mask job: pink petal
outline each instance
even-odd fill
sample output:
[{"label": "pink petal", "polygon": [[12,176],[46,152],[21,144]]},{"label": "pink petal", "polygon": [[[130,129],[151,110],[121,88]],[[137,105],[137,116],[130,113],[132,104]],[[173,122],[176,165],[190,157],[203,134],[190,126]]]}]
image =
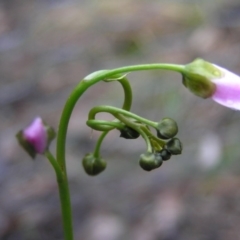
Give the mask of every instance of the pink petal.
[{"label": "pink petal", "polygon": [[24,137],[34,148],[37,153],[42,153],[46,150],[47,142],[47,135],[42,119],[39,117],[37,117],[23,132]]},{"label": "pink petal", "polygon": [[240,77],[237,75],[227,70],[216,65],[214,65],[222,71],[223,75],[223,77],[216,79],[212,79],[212,80],[216,85],[216,90],[213,96],[212,97],[213,100],[225,106],[233,109],[240,110]]}]

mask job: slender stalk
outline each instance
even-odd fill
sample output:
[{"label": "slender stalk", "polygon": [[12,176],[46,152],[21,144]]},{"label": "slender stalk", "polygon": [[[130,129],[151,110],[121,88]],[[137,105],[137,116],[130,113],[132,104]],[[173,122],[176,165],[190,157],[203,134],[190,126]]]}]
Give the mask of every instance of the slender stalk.
[{"label": "slender stalk", "polygon": [[111,130],[115,128],[120,130],[124,128],[124,125],[122,123],[114,121],[95,120],[95,119],[93,120],[88,120],[86,123],[88,126],[95,130],[99,131],[103,131],[103,126],[107,126],[109,127],[109,126],[112,128],[107,128],[106,130],[104,128],[104,131],[107,131]]},{"label": "slender stalk", "polygon": [[118,113],[123,115],[129,117],[146,124],[154,128],[158,127],[157,126],[157,123],[144,118],[130,112],[120,108],[110,106],[100,105],[102,106],[97,106],[91,109],[89,113],[88,119],[90,120],[94,120],[95,119],[95,115],[100,112],[107,112],[112,114],[113,115],[118,114]]},{"label": "slender stalk", "polygon": [[52,154],[48,151],[47,152],[46,150],[45,155],[53,167],[55,171],[58,185],[61,207],[63,221],[64,231],[64,239],[67,240],[74,240],[73,235],[72,220],[72,216],[70,200],[70,196],[69,192],[68,183],[66,176],[59,166],[58,163]]},{"label": "slender stalk", "polygon": [[119,82],[122,86],[124,91],[124,102],[122,108],[123,109],[129,111],[131,109],[132,101],[132,91],[131,86],[128,80],[124,77],[123,79],[119,80]]},{"label": "slender stalk", "polygon": [[108,133],[110,131],[104,131],[100,136],[96,144],[95,148],[94,153],[93,153],[96,158],[99,158],[100,156],[100,148],[102,143],[104,139]]},{"label": "slender stalk", "polygon": [[161,63],[154,63],[152,64],[145,64],[139,65],[127,66],[106,71],[101,72],[93,77],[92,78],[92,74],[89,75],[84,78],[83,81],[90,81],[94,79],[94,81],[97,81],[106,79],[110,78],[115,75],[131,72],[135,71],[154,70],[158,70],[158,69],[174,71],[176,72],[183,73],[184,71],[185,66],[184,65]]},{"label": "slender stalk", "polygon": [[141,127],[146,134],[147,134],[149,138],[154,140],[156,142],[162,147],[165,145],[165,141],[164,141],[161,139],[152,134],[152,132],[145,126],[141,126]]},{"label": "slender stalk", "polygon": [[52,166],[53,167],[56,174],[56,177],[58,181],[61,181],[63,177],[63,174],[58,164],[58,163],[50,151],[46,151],[44,155],[45,155],[45,156],[49,161]]}]

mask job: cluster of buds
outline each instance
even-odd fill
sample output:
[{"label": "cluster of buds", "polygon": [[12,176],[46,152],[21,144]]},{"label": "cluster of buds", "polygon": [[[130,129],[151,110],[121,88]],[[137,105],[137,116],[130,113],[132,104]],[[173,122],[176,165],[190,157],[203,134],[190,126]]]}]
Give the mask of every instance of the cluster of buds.
[{"label": "cluster of buds", "polygon": [[150,153],[149,151],[145,153],[140,155],[140,159],[139,163],[142,168],[147,171],[150,171],[159,167],[163,164],[163,162],[168,160],[170,159],[172,155],[176,155],[181,154],[182,150],[182,145],[181,141],[177,138],[175,137],[178,132],[178,127],[176,122],[172,119],[168,118],[165,118],[157,124],[157,136],[162,142],[163,143],[159,146],[157,143],[156,139],[152,139],[150,136],[151,147],[152,145],[152,150]]},{"label": "cluster of buds", "polygon": [[[102,135],[104,135],[109,131],[115,129],[115,127],[109,128],[106,132],[106,128],[102,128],[101,124],[107,125],[114,122],[119,128],[121,138],[130,139],[134,140],[141,136],[145,140],[147,147],[147,151],[140,155],[139,165],[143,170],[150,171],[154,169],[158,168],[166,161],[170,159],[172,155],[176,155],[181,154],[182,150],[182,145],[179,139],[175,137],[178,132],[178,128],[177,124],[173,119],[169,118],[164,118],[159,122],[153,122],[149,120],[140,117],[130,112],[122,111],[122,109],[114,108],[115,112],[120,111],[124,116],[120,116],[117,114],[114,115],[118,118],[118,124],[115,119],[113,122],[101,121],[93,119],[89,119],[87,123],[92,128],[103,132],[99,139],[94,152],[86,155],[85,156],[82,161],[83,168],[84,168],[86,173],[93,176],[98,174],[102,172],[106,167],[106,163],[100,156],[99,151],[99,147],[103,139]],[[154,127],[156,131],[156,135],[152,133],[150,127]],[[131,116],[133,117],[126,117],[126,115]],[[94,108],[101,108],[101,106]],[[108,108],[105,105],[104,108]],[[108,107],[109,110],[112,107]]]},{"label": "cluster of buds", "polygon": [[[140,155],[139,164],[143,170],[150,171],[159,167],[164,163],[162,162],[170,159],[172,155],[176,155],[181,154],[182,150],[182,144],[179,139],[175,137],[178,132],[178,128],[177,124],[173,119],[169,118],[163,118],[160,122],[156,124],[157,137],[159,141],[149,132],[148,137],[151,144],[151,151],[147,151],[147,152]],[[130,127],[126,126],[120,132],[120,137],[127,139],[135,139],[139,137],[140,133],[136,130]]]}]

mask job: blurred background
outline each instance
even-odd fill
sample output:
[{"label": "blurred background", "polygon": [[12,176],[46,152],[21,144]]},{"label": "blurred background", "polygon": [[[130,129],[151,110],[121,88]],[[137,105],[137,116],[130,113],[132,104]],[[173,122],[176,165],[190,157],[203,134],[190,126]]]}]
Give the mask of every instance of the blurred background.
[{"label": "blurred background", "polygon": [[[93,71],[135,64],[159,62],[166,62],[182,64],[188,63],[198,57],[208,60],[240,74],[240,3],[236,0],[195,1],[191,0],[174,1],[150,0],[94,1],[78,0],[0,0],[0,172],[0,240],[59,240],[63,239],[58,191],[54,173],[49,163],[40,155],[33,161],[18,145],[15,138],[15,133],[30,123],[35,116],[40,116],[48,123],[56,128],[65,102],[71,91],[82,78]],[[179,126],[179,136],[184,146],[183,155],[175,156],[160,168],[151,172],[144,172],[138,165],[139,155],[145,151],[145,143],[141,140],[121,140],[117,131],[111,133],[104,142],[101,153],[108,163],[107,170],[97,177],[90,177],[85,174],[81,165],[81,159],[87,153],[93,151],[99,133],[91,130],[85,124],[88,112],[94,105],[103,104],[121,106],[123,99],[123,93],[118,83],[99,83],[86,92],[75,108],[69,127],[67,143],[67,163],[71,188],[75,232],[76,240],[233,240],[240,239],[240,133],[240,113],[223,107],[210,100],[203,100],[192,95],[181,83],[181,75],[164,71],[150,71],[130,74],[129,78],[133,88],[134,97],[132,111],[144,117],[157,121],[164,117],[170,117],[176,120]],[[51,147],[54,153],[55,142]]]}]

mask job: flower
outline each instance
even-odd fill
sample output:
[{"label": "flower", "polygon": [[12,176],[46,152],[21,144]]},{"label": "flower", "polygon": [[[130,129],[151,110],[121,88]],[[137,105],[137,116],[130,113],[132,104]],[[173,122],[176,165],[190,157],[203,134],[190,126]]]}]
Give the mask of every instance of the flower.
[{"label": "flower", "polygon": [[27,128],[23,130],[23,136],[34,148],[37,153],[43,153],[46,148],[47,144],[47,134],[44,127],[42,119],[39,117],[37,117]]},{"label": "flower", "polygon": [[183,74],[183,83],[191,92],[200,97],[207,98],[211,97],[214,101],[222,105],[233,109],[240,110],[240,77],[237,75],[217,65],[208,62],[201,59],[197,59],[191,63],[186,65],[184,70],[182,74]]},{"label": "flower", "polygon": [[240,76],[237,75],[223,68],[216,65],[213,65],[217,68],[222,72],[222,77],[220,78],[212,79],[212,81],[216,86],[216,88],[214,93],[211,97],[213,100],[220,104],[233,109],[240,110]]},{"label": "flower", "polygon": [[40,117],[36,117],[33,121],[28,127],[23,130],[19,131],[16,136],[20,144],[24,149],[32,158],[35,158],[36,154],[43,154],[47,150],[50,143],[53,138],[54,140],[55,134],[54,129],[46,125]]}]

